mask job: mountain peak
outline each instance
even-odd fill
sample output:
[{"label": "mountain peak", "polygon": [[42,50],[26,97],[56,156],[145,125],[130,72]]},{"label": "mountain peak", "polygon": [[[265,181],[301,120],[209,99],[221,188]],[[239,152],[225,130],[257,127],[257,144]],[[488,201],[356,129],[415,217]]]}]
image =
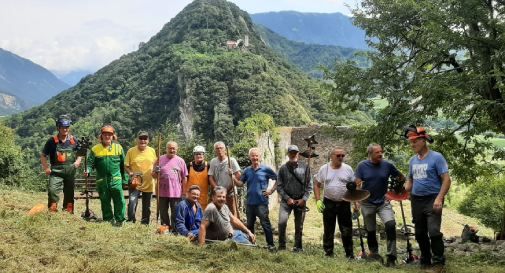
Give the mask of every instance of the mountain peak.
[{"label": "mountain peak", "polygon": [[219,47],[225,47],[227,41],[231,41],[244,40],[247,35],[249,40],[255,46],[253,50],[258,50],[265,47],[259,35],[254,29],[252,21],[247,12],[242,11],[239,7],[232,3],[224,0],[195,0],[187,6],[167,24],[163,28],[158,34],[154,36],[151,40],[159,40],[166,43],[175,44],[185,43],[198,47],[202,45],[207,45]]}]

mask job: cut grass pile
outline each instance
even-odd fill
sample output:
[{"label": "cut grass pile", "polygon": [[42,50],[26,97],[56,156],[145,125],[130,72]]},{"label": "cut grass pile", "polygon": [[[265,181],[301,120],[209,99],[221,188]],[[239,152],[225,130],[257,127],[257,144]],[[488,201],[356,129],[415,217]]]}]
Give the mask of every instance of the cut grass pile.
[{"label": "cut grass pile", "polygon": [[[336,258],[324,258],[321,244],[322,232],[322,224],[321,215],[317,212],[313,201],[309,202],[310,211],[305,222],[304,239],[304,253],[294,253],[287,251],[270,253],[266,249],[240,246],[236,250],[229,244],[217,244],[198,247],[188,242],[184,237],[155,234],[156,225],[145,226],[129,223],[120,228],[114,227],[107,223],[85,222],[79,216],[84,208],[81,200],[77,205],[75,215],[64,213],[49,214],[43,213],[31,218],[25,214],[36,204],[46,202],[46,194],[22,192],[15,189],[0,187],[0,267],[0,272],[378,272],[420,272],[417,266],[400,265],[392,269],[384,267],[377,262],[347,261],[344,257],[341,244],[336,243]],[[456,257],[448,255],[448,272],[504,272],[499,263],[486,258],[487,256]],[[292,246],[293,224],[290,218],[288,233],[288,247]],[[273,226],[277,227],[277,213],[275,209],[270,214]],[[98,200],[92,200],[94,211],[100,215]],[[258,245],[264,246],[264,235],[258,234]],[[398,244],[400,253],[404,253],[404,241]],[[453,218],[446,213],[444,226]],[[355,239],[356,254],[359,247],[359,240]],[[459,234],[461,230],[460,225],[454,232]],[[443,230],[450,234],[452,230]],[[456,221],[469,220],[465,218]]]}]

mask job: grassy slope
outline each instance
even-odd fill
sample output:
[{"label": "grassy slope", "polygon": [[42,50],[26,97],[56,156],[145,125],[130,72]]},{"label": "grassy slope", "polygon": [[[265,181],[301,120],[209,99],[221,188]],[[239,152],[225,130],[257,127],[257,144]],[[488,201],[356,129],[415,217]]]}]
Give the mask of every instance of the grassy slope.
[{"label": "grassy slope", "polygon": [[[26,217],[26,212],[35,204],[45,202],[46,195],[42,193],[30,193],[4,188],[0,188],[0,255],[0,267],[2,272],[182,272],[348,272],[418,272],[418,268],[403,265],[393,269],[387,269],[376,263],[348,262],[342,258],[343,254],[341,246],[336,243],[337,257],[331,259],[323,257],[321,245],[322,231],[321,215],[317,213],[313,201],[309,205],[311,210],[307,215],[304,233],[305,252],[300,254],[288,252],[270,253],[264,249],[243,247],[233,251],[227,244],[209,246],[202,248],[189,244],[184,238],[166,235],[160,236],[155,234],[153,225],[146,227],[136,224],[128,224],[121,228],[115,228],[107,223],[89,223],[82,220],[78,216],[61,213],[53,215],[44,214],[34,217]],[[448,272],[504,272],[495,261],[490,261],[483,255],[475,257],[455,257],[448,255]],[[459,215],[454,221],[455,213],[446,209],[445,214],[444,232],[450,236],[459,234],[461,225],[453,223],[470,219]],[[292,219],[288,227],[288,240],[293,239]],[[276,227],[276,209],[271,214],[272,224]],[[76,212],[83,211],[83,202],[78,202]],[[94,210],[98,213],[98,200],[93,200]],[[399,243],[400,254],[404,252],[404,241]],[[259,235],[259,244],[264,245],[263,235]],[[356,252],[359,241],[355,240]]]}]

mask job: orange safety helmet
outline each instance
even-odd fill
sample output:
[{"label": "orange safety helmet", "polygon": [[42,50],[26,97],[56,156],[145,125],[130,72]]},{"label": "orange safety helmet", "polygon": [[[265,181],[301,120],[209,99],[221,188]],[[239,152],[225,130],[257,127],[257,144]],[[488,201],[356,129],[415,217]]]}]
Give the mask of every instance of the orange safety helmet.
[{"label": "orange safety helmet", "polygon": [[426,130],[422,127],[417,127],[414,125],[410,125],[404,128],[404,137],[409,140],[413,140],[418,138],[422,138],[426,139],[429,143],[433,143],[433,141],[434,141],[432,137],[426,133]]},{"label": "orange safety helmet", "polygon": [[117,136],[116,136],[114,127],[113,126],[108,124],[109,125],[105,125],[101,128],[101,132],[99,136],[99,139],[102,140],[102,134],[105,133],[109,133],[113,134],[113,140],[117,140]]}]

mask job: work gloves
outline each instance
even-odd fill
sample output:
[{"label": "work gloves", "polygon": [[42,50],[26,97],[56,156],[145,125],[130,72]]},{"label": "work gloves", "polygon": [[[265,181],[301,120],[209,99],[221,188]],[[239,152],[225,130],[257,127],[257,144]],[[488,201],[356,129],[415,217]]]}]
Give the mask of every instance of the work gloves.
[{"label": "work gloves", "polygon": [[317,209],[320,213],[324,213],[323,212],[325,208],[325,206],[322,200],[317,200],[316,203]]}]

